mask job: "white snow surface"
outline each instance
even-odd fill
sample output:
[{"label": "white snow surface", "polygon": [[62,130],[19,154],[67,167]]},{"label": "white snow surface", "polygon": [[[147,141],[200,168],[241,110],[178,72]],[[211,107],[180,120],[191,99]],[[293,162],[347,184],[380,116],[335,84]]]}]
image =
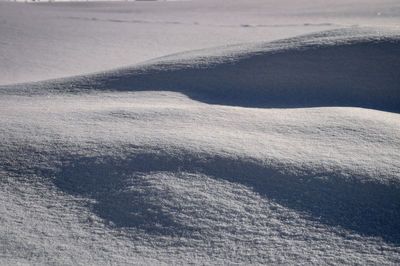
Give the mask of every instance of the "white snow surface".
[{"label": "white snow surface", "polygon": [[322,0],[298,0],[294,3],[290,0],[275,1],[271,0],[248,0],[244,1],[228,0],[197,0],[193,1],[163,2],[153,1],[121,2],[73,2],[51,3],[20,3],[0,2],[0,84],[9,84],[78,75],[127,66],[158,57],[190,50],[243,43],[271,41],[329,29],[359,26],[376,26],[394,28],[399,28],[400,6],[398,0],[350,0],[339,0],[332,4]]},{"label": "white snow surface", "polygon": [[400,39],[397,1],[338,1],[328,4],[324,1],[281,1],[222,1],[110,3],[54,3],[44,4],[0,3],[0,167],[0,265],[113,265],[238,264],[242,265],[277,264],[319,265],[323,264],[380,265],[400,264]]}]

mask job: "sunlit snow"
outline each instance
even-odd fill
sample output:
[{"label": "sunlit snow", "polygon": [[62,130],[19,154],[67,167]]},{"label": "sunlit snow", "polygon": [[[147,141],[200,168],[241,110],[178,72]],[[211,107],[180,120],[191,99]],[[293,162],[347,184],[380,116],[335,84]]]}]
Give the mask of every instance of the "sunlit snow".
[{"label": "sunlit snow", "polygon": [[0,265],[88,265],[263,264],[357,264],[392,265],[400,263],[400,6],[397,1],[273,1],[197,1],[18,3],[0,2]]}]

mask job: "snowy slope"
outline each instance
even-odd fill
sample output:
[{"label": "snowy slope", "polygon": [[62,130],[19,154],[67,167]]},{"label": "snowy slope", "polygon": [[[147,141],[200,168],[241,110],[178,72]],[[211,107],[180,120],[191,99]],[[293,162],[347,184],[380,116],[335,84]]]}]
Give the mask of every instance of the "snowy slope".
[{"label": "snowy slope", "polygon": [[174,2],[154,1],[122,2],[75,2],[30,4],[20,3],[0,2],[0,84],[11,84],[17,82],[37,81],[95,72],[134,64],[161,56],[190,50],[242,43],[268,41],[291,37],[302,34],[337,28],[357,26],[380,26],[392,28],[398,27],[400,14],[398,0],[381,0],[378,4],[376,0],[353,1],[341,0],[331,4],[321,0],[308,0],[294,1],[252,0],[241,1],[231,0],[216,1],[212,0]]},{"label": "snowy slope", "polygon": [[[131,3],[68,3],[31,6],[0,3],[17,24],[6,30],[0,51],[0,71],[5,74],[0,90],[0,264],[81,265],[262,264],[319,265],[323,264],[394,265],[400,262],[400,34],[395,24],[398,3],[384,0],[380,5],[362,5],[357,1],[342,1],[327,7],[319,1],[305,1],[293,6],[284,1],[279,6],[267,1],[249,1],[229,2],[194,1],[189,3],[138,3],[139,9]],[[57,25],[72,25],[63,20],[73,13],[77,34],[74,38],[61,27],[38,25],[14,19],[16,12],[26,12],[40,21],[49,21],[50,14],[65,18],[52,20]],[[107,42],[113,39],[107,34],[126,25],[140,24],[143,28],[129,29],[142,36],[138,42],[122,42],[120,30],[114,36],[118,46],[111,49]],[[163,31],[176,29],[190,36],[198,35],[201,42],[191,39],[163,44]],[[342,23],[341,27],[323,24],[311,29],[304,20],[320,23],[318,19],[332,23]],[[37,52],[19,54],[30,39]],[[213,24],[197,32],[191,20]],[[33,36],[19,35],[17,28],[31,32]],[[207,31],[216,26],[223,37]],[[364,26],[370,23],[372,27],[351,26],[356,20]],[[271,35],[254,36],[256,29]],[[101,39],[105,42],[97,47],[91,45]],[[60,29],[60,39],[53,39],[56,31]],[[133,12],[140,23],[131,22]],[[143,45],[143,56],[137,49],[137,45]],[[16,83],[29,80],[42,80],[38,82]],[[91,17],[97,14],[94,21],[81,18]],[[104,22],[118,18],[123,22]],[[164,23],[176,19],[179,23]],[[96,35],[100,39],[87,41]],[[44,45],[50,39],[55,43]],[[136,49],[127,49],[129,43]],[[222,17],[231,12],[236,15]]]},{"label": "snowy slope", "polygon": [[[398,54],[392,54],[393,62],[385,63],[388,58],[385,51],[370,45],[363,52],[364,43],[387,47],[398,44],[396,35],[378,38],[371,33],[363,37],[342,34],[331,44],[316,40],[322,36],[334,34],[328,32],[254,47],[221,49],[204,51],[203,56],[177,55],[141,66],[88,76],[31,84],[2,87],[1,110],[2,223],[3,263],[18,262],[82,264],[115,263],[275,263],[398,263],[400,258],[399,239],[400,144],[399,140],[400,118],[398,114],[350,107],[330,107],[291,109],[268,109],[209,104],[190,99],[185,94],[199,92],[213,84],[206,78],[223,71],[229,79],[214,83],[226,93],[224,85],[235,73],[228,65],[240,69],[246,61],[255,62],[255,69],[247,65],[244,69],[261,71],[269,61],[263,59],[271,54],[283,60],[295,50],[303,53],[312,52],[313,63],[319,63],[332,52],[359,49],[360,54],[367,52],[390,74],[390,64],[398,64]],[[372,78],[389,88],[394,97],[398,96],[398,77],[390,75],[391,80],[382,74]],[[185,91],[186,79],[192,79],[200,71],[209,71]],[[254,78],[249,80],[250,96],[262,82]],[[322,78],[305,80],[311,87],[323,84]],[[216,102],[224,99],[222,95],[210,93],[208,100]],[[231,87],[230,93],[246,94],[239,87]],[[359,56],[360,61],[351,60],[353,65],[361,66],[365,59]],[[210,68],[203,64],[204,57],[213,60]],[[174,73],[170,82],[165,80],[165,71]],[[395,108],[395,103],[390,102],[381,109]],[[338,68],[331,75],[341,74],[342,69]]]},{"label": "snowy slope", "polygon": [[[173,55],[150,61],[135,67],[124,68],[113,71],[61,81],[61,90],[66,90],[63,85],[66,81],[71,84],[70,90],[78,89],[113,90],[133,91],[138,90],[165,90],[181,92],[194,99],[209,103],[253,107],[302,107],[325,106],[351,106],[371,108],[389,111],[400,112],[400,72],[400,31],[385,31],[379,29],[355,28],[330,31],[267,43],[245,44],[214,49],[208,49]],[[57,83],[50,85],[57,88]]]}]

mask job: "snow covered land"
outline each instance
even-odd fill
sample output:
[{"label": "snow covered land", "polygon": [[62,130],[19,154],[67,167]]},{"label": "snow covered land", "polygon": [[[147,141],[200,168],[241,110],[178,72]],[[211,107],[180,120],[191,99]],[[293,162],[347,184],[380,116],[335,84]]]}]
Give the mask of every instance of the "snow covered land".
[{"label": "snow covered land", "polygon": [[263,0],[194,0],[177,1],[20,3],[0,2],[0,265],[91,265],[260,264],[319,265],[323,264],[380,265],[400,265],[400,1],[348,0],[330,1],[314,0],[284,1]]}]

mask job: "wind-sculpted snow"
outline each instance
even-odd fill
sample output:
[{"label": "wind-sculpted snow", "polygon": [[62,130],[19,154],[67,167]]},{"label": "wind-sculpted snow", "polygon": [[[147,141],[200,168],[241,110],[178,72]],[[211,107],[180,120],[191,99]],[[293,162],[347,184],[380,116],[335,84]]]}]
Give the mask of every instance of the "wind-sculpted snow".
[{"label": "wind-sculpted snow", "polygon": [[2,212],[2,234],[4,261],[14,264],[6,258],[28,259],[40,263],[103,263],[107,261],[122,263],[174,263],[189,260],[196,263],[279,263],[327,261],[334,263],[399,263],[399,137],[400,120],[397,114],[354,108],[268,109],[237,108],[203,104],[190,100],[179,94],[167,92],[110,92],[70,93],[49,91],[45,94],[10,94],[4,91],[1,98],[1,134]]},{"label": "wind-sculpted snow", "polygon": [[[174,224],[174,213],[163,212],[163,204],[157,197],[168,191],[153,192],[153,200],[145,202],[152,188],[145,176],[158,172],[183,174],[187,173],[200,174],[219,180],[225,180],[251,187],[255,192],[284,206],[309,215],[312,220],[352,230],[363,235],[378,236],[389,242],[400,243],[400,212],[395,210],[400,209],[400,180],[385,184],[375,181],[363,181],[364,176],[358,173],[341,173],[342,169],[295,169],[287,170],[297,166],[274,163],[266,164],[251,158],[232,158],[209,154],[197,154],[187,153],[169,154],[158,151],[154,153],[148,152],[136,154],[123,154],[124,158],[114,157],[86,157],[72,156],[68,158],[62,158],[62,164],[66,164],[55,177],[54,182],[60,189],[69,193],[92,197],[97,201],[94,207],[97,214],[119,227],[138,227],[152,233],[161,233],[157,230],[170,234],[183,234],[192,227]],[[125,191],[128,186],[132,186],[133,191]]]},{"label": "wind-sculpted snow", "polygon": [[253,44],[190,52],[157,59],[138,66],[89,75],[41,82],[0,87],[0,201],[0,264],[151,264],[398,264],[400,259],[400,175],[399,40],[397,35],[352,29],[326,32],[264,44]]},{"label": "wind-sculpted snow", "polygon": [[74,82],[67,80],[55,85],[65,91],[65,83],[71,84],[74,89],[88,88],[98,90],[115,90],[134,91],[149,90],[156,91],[163,90],[181,92],[196,100],[214,104],[233,105],[248,107],[274,107],[281,108],[335,106],[346,106],[361,107],[396,112],[400,112],[400,36],[392,33],[388,35],[375,30],[337,30],[264,44],[253,44],[198,51],[165,57],[139,66],[78,78]]}]

